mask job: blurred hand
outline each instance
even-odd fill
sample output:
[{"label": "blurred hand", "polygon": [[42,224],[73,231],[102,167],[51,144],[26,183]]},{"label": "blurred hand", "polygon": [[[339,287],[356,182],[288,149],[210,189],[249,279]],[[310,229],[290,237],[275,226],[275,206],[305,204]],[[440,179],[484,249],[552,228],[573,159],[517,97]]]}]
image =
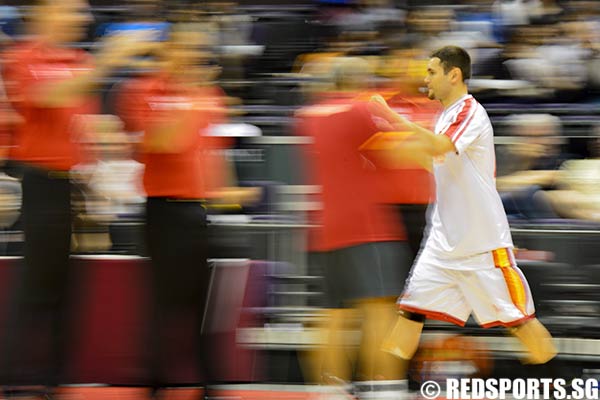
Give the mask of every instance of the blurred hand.
[{"label": "blurred hand", "polygon": [[410,121],[398,114],[390,108],[385,99],[380,95],[375,95],[370,98],[368,105],[368,109],[374,116],[382,118],[392,124],[394,129],[397,129],[401,127],[410,127]]},{"label": "blurred hand", "polygon": [[379,95],[375,95],[370,98],[367,106],[369,111],[375,116],[379,117],[386,121],[390,120],[389,119],[390,109],[383,97]]},{"label": "blurred hand", "polygon": [[374,95],[370,98],[370,102],[373,103],[378,104],[384,107],[385,108],[389,109],[389,107],[386,101],[382,96],[377,94],[378,95]]}]

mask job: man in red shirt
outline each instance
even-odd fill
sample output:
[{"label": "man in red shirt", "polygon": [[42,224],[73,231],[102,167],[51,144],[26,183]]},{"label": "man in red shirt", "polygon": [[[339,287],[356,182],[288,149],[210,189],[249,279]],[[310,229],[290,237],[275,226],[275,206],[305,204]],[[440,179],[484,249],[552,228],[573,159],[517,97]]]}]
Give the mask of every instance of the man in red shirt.
[{"label": "man in red shirt", "polygon": [[[145,165],[143,182],[147,197],[146,220],[146,239],[152,263],[153,301],[151,384],[156,391],[167,386],[198,383],[202,378],[209,379],[215,366],[207,360],[212,351],[200,329],[206,305],[210,275],[207,264],[208,238],[205,201],[222,182],[218,183],[220,171],[206,170],[207,166],[215,164],[204,157],[220,145],[204,134],[209,125],[222,121],[225,116],[224,102],[219,90],[206,81],[209,72],[204,53],[198,49],[206,46],[206,39],[203,34],[174,27],[169,39],[159,53],[160,71],[133,79],[123,84],[118,97],[117,109],[129,132],[144,132],[139,151],[139,158]],[[194,373],[184,375],[172,373],[185,360],[184,364],[192,367]]]},{"label": "man in red shirt", "polygon": [[[420,48],[407,47],[395,51],[384,59],[385,75],[389,79],[380,93],[394,111],[432,130],[436,119],[443,109],[437,102],[432,102],[419,91],[423,85],[422,76],[426,68],[426,56]],[[426,211],[429,204],[433,201],[435,194],[433,175],[419,165],[413,167],[398,169],[385,169],[381,171],[383,195],[385,202],[398,205],[398,209],[401,213],[407,231],[408,239],[412,251],[416,255],[419,251],[426,222]]]},{"label": "man in red shirt", "polygon": [[77,141],[76,116],[97,112],[96,103],[92,91],[101,79],[115,67],[126,64],[131,56],[146,50],[143,34],[116,36],[107,41],[95,61],[85,52],[68,48],[68,44],[81,38],[91,17],[87,0],[41,0],[32,8],[28,31],[31,35],[27,40],[14,44],[3,56],[3,75],[8,99],[15,111],[21,115],[22,122],[14,129],[9,157],[17,164],[22,172],[24,231],[25,235],[24,266],[19,268],[15,297],[9,321],[7,346],[2,354],[5,377],[9,383],[55,387],[61,378],[65,349],[65,337],[64,322],[70,273],[69,262],[71,231],[71,185],[69,179],[69,170],[81,160],[81,152]]},{"label": "man in red shirt", "polygon": [[[367,63],[359,58],[342,58],[334,61],[332,74],[336,92],[324,95],[322,101],[298,111],[297,130],[299,134],[311,137],[313,142],[308,151],[306,167],[312,183],[321,186],[321,209],[311,214],[310,222],[318,226],[310,231],[309,248],[313,265],[321,268],[324,275],[329,312],[324,332],[326,345],[323,351],[311,359],[322,364],[309,366],[311,372],[317,372],[311,379],[332,384],[355,380],[355,385],[360,397],[373,390],[397,393],[406,389],[404,378],[406,365],[396,362],[379,350],[381,341],[394,318],[394,291],[402,285],[409,271],[412,255],[405,241],[406,236],[398,216],[390,206],[382,204],[378,171],[358,150],[364,142],[379,130],[368,111],[366,102],[361,100],[360,91],[365,89],[369,76]],[[351,328],[358,313],[363,335],[355,374],[345,354],[351,347],[343,338],[342,332]]]}]

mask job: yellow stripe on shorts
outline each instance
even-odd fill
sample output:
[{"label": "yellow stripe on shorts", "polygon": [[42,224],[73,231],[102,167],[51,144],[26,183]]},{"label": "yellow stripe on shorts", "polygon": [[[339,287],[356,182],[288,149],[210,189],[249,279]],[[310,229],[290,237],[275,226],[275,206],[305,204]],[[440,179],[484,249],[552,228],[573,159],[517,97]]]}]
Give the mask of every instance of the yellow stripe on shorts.
[{"label": "yellow stripe on shorts", "polygon": [[528,315],[526,311],[527,297],[526,291],[520,275],[513,267],[508,249],[503,248],[492,251],[495,266],[501,269],[511,297],[513,304],[522,312],[524,316]]}]

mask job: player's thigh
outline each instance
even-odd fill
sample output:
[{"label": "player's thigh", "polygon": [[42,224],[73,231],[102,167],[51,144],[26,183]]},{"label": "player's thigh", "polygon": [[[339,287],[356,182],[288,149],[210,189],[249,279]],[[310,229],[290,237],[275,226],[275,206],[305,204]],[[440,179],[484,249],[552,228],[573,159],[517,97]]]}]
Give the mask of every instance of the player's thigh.
[{"label": "player's thigh", "polygon": [[493,267],[475,271],[464,271],[464,277],[461,281],[461,286],[464,295],[472,309],[479,324],[488,327],[499,325],[504,326],[510,326],[533,315],[535,311],[532,296],[526,279],[518,267],[511,266],[501,268]]},{"label": "player's thigh", "polygon": [[424,252],[417,260],[412,270],[404,291],[398,302],[400,308],[409,311],[421,313],[431,318],[447,320],[455,323],[462,324],[467,320],[471,310],[463,295],[458,281],[459,277],[457,271],[444,268],[440,262],[431,258]]}]

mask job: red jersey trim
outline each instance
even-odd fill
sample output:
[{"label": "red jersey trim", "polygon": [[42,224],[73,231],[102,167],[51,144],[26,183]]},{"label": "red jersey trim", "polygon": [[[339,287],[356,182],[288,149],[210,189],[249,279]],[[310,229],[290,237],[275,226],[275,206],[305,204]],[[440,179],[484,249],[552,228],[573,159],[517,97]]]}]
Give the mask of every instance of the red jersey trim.
[{"label": "red jersey trim", "polygon": [[455,121],[448,127],[444,133],[447,136],[451,139],[453,143],[456,143],[460,137],[464,132],[472,120],[475,114],[476,104],[477,104],[474,98],[470,98],[465,101],[461,110],[458,114]]},{"label": "red jersey trim", "polygon": [[527,321],[535,318],[535,314],[531,314],[513,321],[506,322],[496,321],[483,324],[479,325],[485,329],[493,327],[501,326],[509,328],[512,327],[518,326]]}]

